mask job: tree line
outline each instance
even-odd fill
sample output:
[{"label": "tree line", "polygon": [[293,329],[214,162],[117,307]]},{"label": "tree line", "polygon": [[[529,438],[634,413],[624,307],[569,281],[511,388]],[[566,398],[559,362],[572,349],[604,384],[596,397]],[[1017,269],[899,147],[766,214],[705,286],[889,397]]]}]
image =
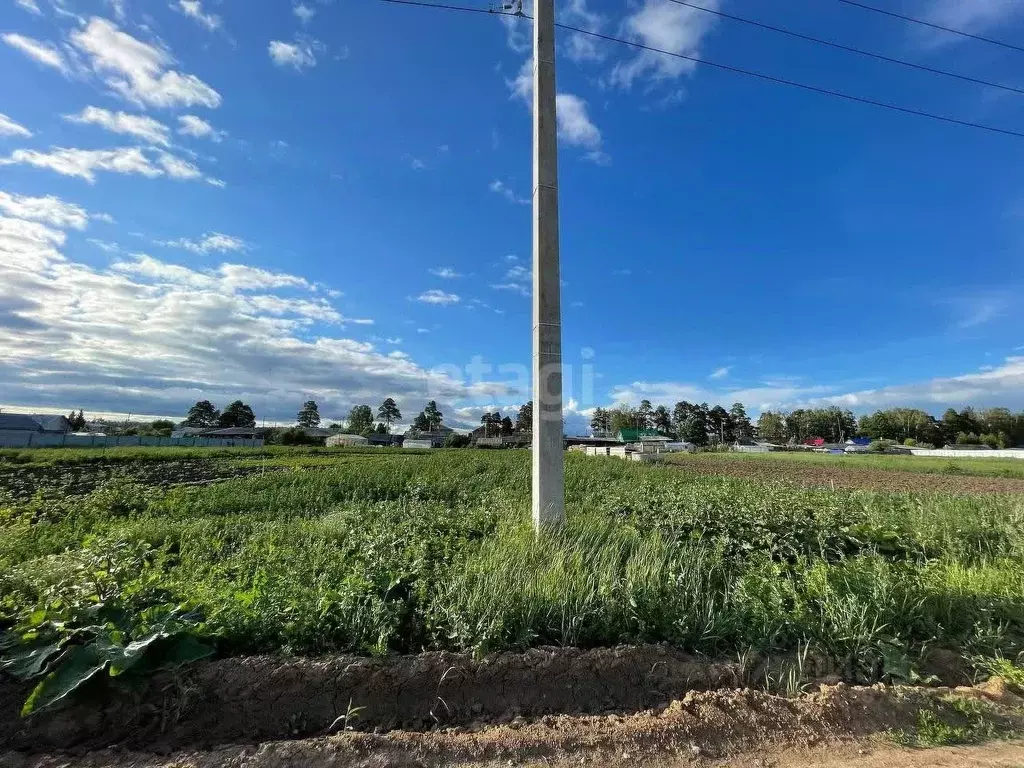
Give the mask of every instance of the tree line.
[{"label": "tree line", "polygon": [[940,420],[920,409],[896,408],[881,410],[858,418],[849,410],[834,406],[816,409],[795,409],[791,411],[764,411],[753,424],[742,403],[734,403],[728,411],[720,405],[695,404],[684,401],[677,402],[672,409],[643,400],[638,407],[623,405],[608,409],[595,408],[590,425],[594,433],[613,435],[624,429],[653,429],[663,434],[701,446],[732,443],[738,440],[755,438],[777,444],[801,443],[819,438],[830,443],[842,443],[854,437],[888,440],[904,444],[941,447],[945,445],[987,445],[996,449],[1024,444],[1024,412],[1013,413],[1009,408],[997,407],[979,410],[969,407],[959,411],[949,407]]},{"label": "tree line", "polygon": [[717,443],[723,444],[753,437],[754,429],[742,403],[735,403],[728,411],[720,405],[709,407],[707,403],[695,404],[684,401],[677,402],[671,411],[664,405],[653,406],[650,400],[644,399],[636,409],[625,404],[609,409],[595,408],[590,425],[594,433],[612,435],[624,430],[656,430],[663,434],[701,446]]}]

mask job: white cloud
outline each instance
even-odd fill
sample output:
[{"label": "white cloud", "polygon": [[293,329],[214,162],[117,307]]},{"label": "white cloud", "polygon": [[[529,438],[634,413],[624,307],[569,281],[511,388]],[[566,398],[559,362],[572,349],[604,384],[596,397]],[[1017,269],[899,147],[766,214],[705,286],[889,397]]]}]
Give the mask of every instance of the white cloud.
[{"label": "white cloud", "polygon": [[71,149],[56,147],[48,153],[32,150],[16,150],[7,159],[0,158],[0,165],[23,164],[52,170],[62,175],[81,178],[91,183],[95,183],[95,172],[104,171],[123,174],[137,174],[152,178],[163,175],[163,171],[153,166],[140,148],[135,147],[110,150],[89,150]]},{"label": "white cloud", "polygon": [[227,133],[218,131],[208,122],[194,115],[184,115],[178,117],[179,124],[178,133],[198,138],[208,138],[215,142],[220,142]]},{"label": "white cloud", "polygon": [[566,93],[556,94],[556,109],[559,137],[567,144],[588,149],[587,158],[599,164],[605,164],[609,159],[602,149],[602,137],[599,130],[590,119],[588,113],[587,102],[575,95]]},{"label": "white cloud", "polygon": [[418,334],[426,334],[430,333],[429,329],[420,327],[420,328],[415,329]]},{"label": "white cloud", "polygon": [[16,5],[25,10],[35,15],[41,15],[42,12],[37,3],[36,0],[16,0]]},{"label": "white cloud", "polygon": [[[714,24],[714,16],[704,11],[662,0],[645,0],[643,5],[623,22],[623,31],[630,39],[651,47],[677,54],[695,57],[699,54],[703,40]],[[634,57],[615,66],[610,77],[611,83],[629,89],[638,78],[648,77],[655,81],[671,79],[693,72],[697,63],[644,50],[637,53]],[[720,0],[706,0],[701,4],[706,8],[717,11]]]},{"label": "white cloud", "polygon": [[70,71],[63,55],[52,43],[41,41],[14,33],[7,33],[2,36],[3,41],[8,45],[20,51],[41,64],[57,69],[66,75]]},{"label": "white cloud", "polygon": [[525,297],[531,297],[531,291],[529,286],[519,283],[496,283],[490,284],[490,288],[496,290],[513,292]]},{"label": "white cloud", "polygon": [[[602,149],[602,136],[600,131],[590,118],[586,101],[578,96],[568,93],[557,93],[556,98],[556,113],[559,138],[566,144],[580,147],[587,150],[586,158],[601,165],[607,163],[609,158]],[[533,89],[533,62],[532,57],[525,61],[514,79],[505,81],[513,98],[521,99],[532,111]]]},{"label": "white cloud", "polygon": [[437,305],[449,305],[461,302],[461,297],[453,293],[447,293],[443,291],[435,289],[431,289],[420,294],[416,299],[419,302]]},{"label": "white cloud", "polygon": [[430,273],[438,277],[445,279],[456,279],[464,276],[450,267],[440,267],[429,270]]},{"label": "white cloud", "polygon": [[[90,411],[120,411],[180,415],[199,398],[221,403],[242,397],[270,419],[290,419],[303,399],[316,398],[323,413],[344,413],[354,404],[394,396],[403,409],[415,412],[429,399],[435,399],[447,414],[478,393],[504,392],[501,383],[468,384],[457,377],[424,368],[405,355],[397,356],[337,332],[347,324],[370,325],[370,318],[350,319],[305,287],[312,284],[300,276],[270,273],[232,264],[201,272],[139,254],[104,270],[68,260],[59,252],[63,234],[25,221],[0,223],[0,387],[8,404],[68,408],[71,402]],[[296,295],[283,295],[271,286],[282,284]]]},{"label": "white cloud", "polygon": [[114,133],[134,136],[154,144],[165,146],[169,145],[169,130],[167,126],[155,119],[144,115],[133,115],[122,112],[115,112],[89,105],[76,115],[64,115],[65,120],[80,124],[94,124]]},{"label": "white cloud", "polygon": [[96,172],[101,171],[129,175],[133,174],[154,178],[166,175],[179,180],[190,180],[202,177],[201,172],[192,164],[167,152],[157,151],[156,166],[141,148],[135,147],[106,150],[87,150],[53,147],[48,153],[34,150],[16,150],[8,158],[0,158],[0,166],[20,164],[49,169],[62,175],[81,178],[93,184],[96,179]]},{"label": "white cloud", "polygon": [[99,218],[102,214],[90,216],[85,209],[75,204],[65,202],[54,196],[38,197],[21,196],[0,190],[0,211],[18,219],[43,222],[57,228],[71,228],[84,231],[90,218]]},{"label": "white cloud", "polygon": [[394,345],[401,344],[403,339],[400,337],[390,337],[385,339],[386,343]]},{"label": "white cloud", "polygon": [[292,44],[277,40],[269,42],[268,52],[271,58],[276,65],[284,67],[292,67],[298,71],[315,66],[317,62],[313,43],[298,41]]},{"label": "white cloud", "polygon": [[510,187],[500,180],[494,180],[489,185],[490,191],[500,195],[511,203],[525,205],[531,204],[531,200],[519,197]]},{"label": "white cloud", "polygon": [[[599,61],[605,59],[605,51],[598,40],[592,36],[574,32],[568,34],[566,46],[566,54],[569,59],[578,63],[590,61]],[[562,16],[565,22],[578,28],[593,32],[600,31],[606,20],[601,14],[592,11],[588,8],[586,0],[572,0],[563,7]]]},{"label": "white cloud", "polygon": [[105,19],[95,17],[90,19],[86,27],[71,33],[72,44],[89,58],[92,68],[99,74],[104,76],[107,85],[127,100],[137,104],[165,108],[175,108],[199,106],[218,108],[222,100],[219,93],[196,76],[168,69],[174,62],[173,56],[166,50],[143,42],[122,31],[113,23]]},{"label": "white cloud", "polygon": [[23,138],[28,138],[32,136],[32,132],[23,126],[17,123],[6,115],[0,112],[0,136],[13,136]]},{"label": "white cloud", "polygon": [[722,379],[728,377],[731,370],[731,366],[724,366],[714,370],[711,374],[710,373],[708,379]]},{"label": "white cloud", "polygon": [[209,31],[214,31],[221,26],[222,21],[220,17],[214,14],[203,13],[201,0],[178,0],[176,8],[187,16],[192,18]]},{"label": "white cloud", "polygon": [[205,255],[211,253],[243,252],[249,249],[248,244],[242,239],[217,232],[213,232],[205,235],[197,241],[185,238],[169,241],[157,241],[159,245],[187,250],[193,253]]},{"label": "white cloud", "polygon": [[302,3],[301,3],[293,7],[293,13],[300,21],[304,25],[308,24],[316,14],[316,10]]}]

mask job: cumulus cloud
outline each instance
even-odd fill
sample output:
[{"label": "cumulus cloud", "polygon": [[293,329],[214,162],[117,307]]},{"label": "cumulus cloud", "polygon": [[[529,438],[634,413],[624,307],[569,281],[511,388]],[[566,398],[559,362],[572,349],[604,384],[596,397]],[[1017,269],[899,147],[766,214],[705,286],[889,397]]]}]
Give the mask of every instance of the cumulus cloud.
[{"label": "cumulus cloud", "polygon": [[64,115],[64,119],[70,122],[81,124],[92,124],[97,125],[111,132],[126,135],[130,135],[151,143],[165,146],[169,145],[169,131],[168,127],[156,119],[142,115],[134,115],[119,111],[115,113],[105,109],[92,106],[87,106],[80,114]]},{"label": "cumulus cloud", "polygon": [[34,197],[11,194],[0,190],[0,212],[19,219],[42,222],[56,228],[84,230],[90,218],[98,220],[107,220],[111,218],[105,214],[90,214],[81,206],[66,202],[54,196]]},{"label": "cumulus cloud", "polygon": [[178,117],[179,124],[178,133],[196,138],[207,138],[215,142],[220,142],[227,134],[217,130],[208,122],[194,115],[184,115]]},{"label": "cumulus cloud", "polygon": [[282,67],[291,67],[298,71],[315,66],[317,62],[314,44],[307,42],[297,41],[293,43],[289,43],[278,40],[274,40],[269,43],[268,50],[270,57],[275,64]]},{"label": "cumulus cloud", "polygon": [[316,14],[316,10],[313,8],[303,3],[301,3],[293,7],[293,13],[300,21],[304,25],[309,23]]},{"label": "cumulus cloud", "polygon": [[[86,150],[55,147],[48,152],[32,150],[16,150],[8,158],[0,158],[0,166],[20,164],[49,169],[62,175],[81,178],[91,183],[96,182],[96,173],[100,171],[128,175],[139,175],[149,178],[165,176],[179,180],[190,180],[202,178],[202,173],[191,163],[164,151],[155,151],[155,163],[141,147],[130,147],[105,150]],[[206,179],[212,183],[218,180]]]},{"label": "cumulus cloud", "polygon": [[456,402],[501,390],[500,383],[468,384],[455,375],[425,369],[406,355],[392,355],[337,331],[349,324],[371,324],[370,318],[348,318],[308,288],[311,283],[302,277],[228,264],[202,272],[140,254],[120,260],[107,269],[66,260],[60,252],[64,233],[35,222],[0,223],[0,386],[8,403],[67,409],[70,402],[90,410],[129,410],[142,413],[181,414],[199,398],[225,403],[240,397],[260,408],[270,418],[289,418],[302,400],[314,397],[324,413],[343,413],[356,403],[394,396],[405,410],[417,411],[427,399],[436,399],[444,412],[453,413]]},{"label": "cumulus cloud", "polygon": [[182,73],[169,68],[174,64],[174,57],[166,50],[141,41],[122,31],[109,20],[93,17],[84,28],[71,32],[71,41],[75,48],[87,57],[92,69],[105,79],[106,84],[125,99],[140,105],[164,108],[179,108],[199,106],[217,109],[223,100],[218,92],[194,75]]},{"label": "cumulus cloud", "polygon": [[209,31],[214,31],[220,27],[222,22],[221,18],[215,14],[205,13],[202,8],[201,0],[178,0],[176,8],[187,16],[193,19],[198,23]]},{"label": "cumulus cloud", "polygon": [[431,289],[420,294],[416,299],[419,302],[437,305],[449,305],[461,302],[461,297],[453,293],[449,293],[436,289]]},{"label": "cumulus cloud", "polygon": [[[606,164],[609,159],[602,147],[603,139],[600,131],[590,118],[587,101],[571,93],[557,93],[556,98],[556,114],[559,140],[568,145],[583,148],[588,159],[599,164]],[[532,57],[525,61],[515,78],[505,81],[513,97],[520,99],[532,110],[533,90],[533,62]]]},{"label": "cumulus cloud", "polygon": [[0,113],[0,136],[12,136],[22,138],[28,138],[33,135],[31,131],[16,122],[5,114]]},{"label": "cumulus cloud", "polygon": [[3,42],[43,65],[57,69],[63,73],[68,75],[69,67],[62,53],[51,43],[38,40],[14,33],[7,33],[2,36]]},{"label": "cumulus cloud", "polygon": [[[704,11],[663,0],[645,0],[641,6],[623,22],[623,32],[630,39],[651,47],[677,54],[698,56],[705,37],[714,25],[714,16]],[[654,81],[670,80],[692,72],[697,66],[696,62],[642,50],[626,61],[620,62],[613,68],[610,78],[612,84],[628,89],[639,79],[648,78]],[[701,5],[712,10],[717,10],[720,4],[719,0],[707,0]]]}]

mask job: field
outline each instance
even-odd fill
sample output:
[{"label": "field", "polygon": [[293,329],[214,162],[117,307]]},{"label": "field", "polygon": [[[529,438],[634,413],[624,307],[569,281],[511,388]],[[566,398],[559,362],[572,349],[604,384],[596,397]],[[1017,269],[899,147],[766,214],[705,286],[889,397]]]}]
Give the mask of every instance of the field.
[{"label": "field", "polygon": [[[995,672],[1024,682],[1018,663],[1024,651],[1024,501],[1016,466],[877,458],[688,456],[664,466],[567,455],[567,527],[536,538],[529,525],[529,453],[524,451],[412,451],[289,449],[203,451],[172,448],[5,452],[0,458],[0,629],[9,630],[1,650],[28,679],[55,658],[71,670],[47,676],[25,706],[41,709],[70,700],[106,674],[113,683],[212,656],[210,691],[235,674],[266,681],[271,667],[297,682],[276,691],[275,713],[291,695],[300,721],[331,723],[349,695],[335,691],[314,710],[309,693],[348,680],[349,690],[377,692],[359,703],[365,723],[385,725],[400,696],[392,695],[398,667],[354,665],[337,653],[385,661],[401,654],[423,654],[407,664],[430,677],[426,702],[454,675],[465,690],[446,694],[448,718],[472,718],[504,704],[465,694],[475,676],[477,688],[561,695],[529,665],[498,685],[488,677],[504,667],[472,666],[489,653],[543,648],[547,665],[643,682],[636,700],[626,683],[602,694],[607,705],[643,709],[651,696],[703,678],[710,689],[727,681],[793,695],[815,680],[873,683],[971,682]],[[208,695],[207,704],[236,696],[230,687]],[[260,740],[304,731],[280,731],[267,724]],[[266,716],[239,703],[248,724]],[[910,492],[892,476],[917,478]],[[808,468],[840,479],[800,476]],[[242,738],[218,720],[225,739]],[[247,662],[257,654],[271,654],[272,662]],[[597,682],[578,677],[578,692]],[[586,696],[570,708],[595,706]],[[584,649],[559,655],[551,647]]]},{"label": "field", "polygon": [[769,482],[780,480],[814,486],[933,494],[937,492],[960,494],[976,494],[997,493],[1024,494],[1024,461],[1013,459],[957,459],[889,455],[838,455],[787,452],[762,454],[722,453],[678,454],[671,457],[672,463],[682,469],[699,474],[734,477]]},{"label": "field", "polygon": [[[1015,657],[1024,647],[1024,500],[1015,494],[901,494],[812,488],[570,456],[567,467],[569,526],[537,541],[527,525],[529,468],[525,452],[265,451],[205,454],[152,450],[15,454],[0,463],[0,480],[8,490],[0,521],[0,619],[8,625],[52,612],[68,618],[98,600],[118,600],[130,616],[155,606],[195,608],[203,616],[200,632],[224,656],[269,652],[305,655],[339,652],[380,655],[438,649],[486,652],[543,645],[603,646],[661,642],[711,656],[790,652],[810,646],[858,681],[908,673],[925,649],[938,643],[972,655]],[[766,466],[761,456],[738,463]],[[83,572],[96,582],[82,588]]]}]

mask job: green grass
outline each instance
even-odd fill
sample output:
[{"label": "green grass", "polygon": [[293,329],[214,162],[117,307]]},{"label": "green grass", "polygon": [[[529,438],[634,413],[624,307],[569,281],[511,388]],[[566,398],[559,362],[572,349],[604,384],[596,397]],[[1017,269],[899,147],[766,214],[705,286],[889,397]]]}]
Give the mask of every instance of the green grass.
[{"label": "green grass", "polygon": [[934,707],[919,711],[915,728],[896,731],[891,734],[893,741],[903,746],[930,748],[981,743],[996,738],[999,733],[991,706],[975,698],[947,696]]},{"label": "green grass", "polygon": [[[0,502],[0,624],[11,624],[41,611],[63,615],[104,595],[137,612],[152,605],[183,604],[200,609],[220,654],[350,652],[373,655],[436,649],[469,650],[477,653],[550,644],[589,646],[660,642],[720,658],[755,651],[786,654],[810,647],[836,664],[850,680],[909,679],[923,650],[936,644],[960,648],[965,655],[1014,658],[1024,649],[1024,497],[886,494],[806,488],[680,473],[676,469],[569,455],[566,482],[569,525],[538,539],[529,527],[529,455],[525,452],[411,452],[290,450],[206,452],[207,461],[268,468],[267,472],[208,485],[161,490],[132,482],[132,462],[179,458],[181,449],[126,449],[126,475],[77,497],[42,487],[34,497]],[[46,466],[61,459],[41,451],[30,458]]]},{"label": "green grass", "polygon": [[672,461],[684,465],[693,458],[708,461],[779,463],[794,462],[843,469],[860,468],[876,470],[900,471],[930,474],[947,474],[990,477],[1024,478],[1024,460],[1001,458],[984,459],[861,454],[839,455],[787,451],[763,454],[723,453],[680,454],[672,457]]}]

